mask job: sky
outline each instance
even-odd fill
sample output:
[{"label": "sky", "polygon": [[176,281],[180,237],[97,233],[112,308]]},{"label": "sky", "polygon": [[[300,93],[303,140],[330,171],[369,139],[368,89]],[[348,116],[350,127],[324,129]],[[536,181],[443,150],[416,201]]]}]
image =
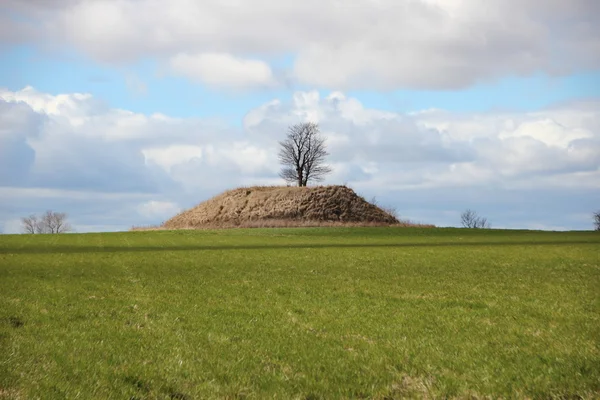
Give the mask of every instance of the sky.
[{"label": "sky", "polygon": [[285,184],[279,177],[278,147],[289,125],[309,121],[318,123],[330,154],[328,161],[333,171],[322,184],[343,184],[383,206],[395,209],[401,218],[441,226],[460,226],[460,214],[468,208],[487,218],[493,228],[558,230],[593,230],[593,213],[600,209],[600,24],[600,2],[593,0],[213,0],[1,0],[0,5],[0,233],[21,233],[21,217],[50,210],[66,212],[76,232],[115,231],[154,225],[225,190],[241,186]]}]

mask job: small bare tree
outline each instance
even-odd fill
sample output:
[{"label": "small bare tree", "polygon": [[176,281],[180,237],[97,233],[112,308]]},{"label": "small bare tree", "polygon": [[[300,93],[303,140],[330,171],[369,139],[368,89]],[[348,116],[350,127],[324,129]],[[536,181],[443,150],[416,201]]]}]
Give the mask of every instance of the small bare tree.
[{"label": "small bare tree", "polygon": [[596,231],[600,231],[600,210],[598,211],[596,211],[593,216],[594,220],[594,224],[595,228]]},{"label": "small bare tree", "polygon": [[322,181],[326,175],[331,172],[331,168],[325,164],[325,159],[329,154],[326,150],[325,139],[321,137],[318,125],[316,123],[308,122],[294,125],[289,127],[287,136],[285,140],[279,143],[281,147],[279,153],[279,160],[283,167],[279,176],[289,183],[296,183],[299,187],[306,186],[309,181]]},{"label": "small bare tree", "polygon": [[23,228],[23,232],[29,234],[33,234],[40,233],[41,225],[36,215],[33,214],[28,217],[21,218]]},{"label": "small bare tree", "polygon": [[67,217],[67,213],[62,213],[54,212],[49,210],[44,214],[42,218],[42,222],[47,232],[47,233],[56,234],[68,232],[71,230],[70,224],[66,221]]},{"label": "small bare tree", "polygon": [[481,217],[480,218],[476,212],[470,209],[466,209],[461,215],[461,222],[462,226],[466,228],[485,229],[489,229],[490,225],[486,218]]},{"label": "small bare tree", "polygon": [[23,233],[32,234],[41,234],[46,233],[53,234],[57,234],[69,232],[72,230],[71,226],[67,221],[67,213],[54,212],[49,210],[41,216],[41,218],[33,214],[28,217],[22,218]]}]

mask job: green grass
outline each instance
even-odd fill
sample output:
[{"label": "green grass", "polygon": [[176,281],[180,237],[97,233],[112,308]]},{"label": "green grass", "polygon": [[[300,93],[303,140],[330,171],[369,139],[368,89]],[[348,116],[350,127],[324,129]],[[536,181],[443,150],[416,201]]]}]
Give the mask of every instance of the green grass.
[{"label": "green grass", "polygon": [[310,228],[209,231],[168,231],[98,234],[0,236],[0,398],[47,399],[187,399],[234,398],[325,399],[348,398],[600,398],[600,234],[592,232],[544,232],[481,230],[386,228]]}]

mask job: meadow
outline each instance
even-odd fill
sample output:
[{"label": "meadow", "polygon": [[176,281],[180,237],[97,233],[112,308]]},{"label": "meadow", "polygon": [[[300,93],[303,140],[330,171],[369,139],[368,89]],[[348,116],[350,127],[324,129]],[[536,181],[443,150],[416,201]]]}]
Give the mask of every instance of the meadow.
[{"label": "meadow", "polygon": [[0,399],[276,399],[523,398],[600,398],[600,234],[593,232],[552,232],[382,227],[378,228],[300,228],[130,232],[126,233],[0,236]]}]

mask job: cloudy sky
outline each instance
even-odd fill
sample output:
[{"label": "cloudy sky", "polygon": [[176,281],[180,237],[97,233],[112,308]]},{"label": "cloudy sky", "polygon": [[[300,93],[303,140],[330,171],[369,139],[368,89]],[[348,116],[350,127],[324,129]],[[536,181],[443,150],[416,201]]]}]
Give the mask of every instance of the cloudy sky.
[{"label": "cloudy sky", "polygon": [[126,230],[131,227],[158,224],[180,211],[228,189],[244,185],[283,184],[278,177],[277,144],[291,123],[317,121],[327,139],[333,171],[325,183],[348,185],[369,200],[375,196],[379,204],[396,208],[401,217],[442,226],[458,226],[462,210],[473,208],[499,228],[554,229],[592,229],[592,215],[600,206],[600,2],[593,0],[349,0],[1,0],[0,5],[0,233],[19,233],[20,217],[50,209],[67,212],[77,232]]}]

